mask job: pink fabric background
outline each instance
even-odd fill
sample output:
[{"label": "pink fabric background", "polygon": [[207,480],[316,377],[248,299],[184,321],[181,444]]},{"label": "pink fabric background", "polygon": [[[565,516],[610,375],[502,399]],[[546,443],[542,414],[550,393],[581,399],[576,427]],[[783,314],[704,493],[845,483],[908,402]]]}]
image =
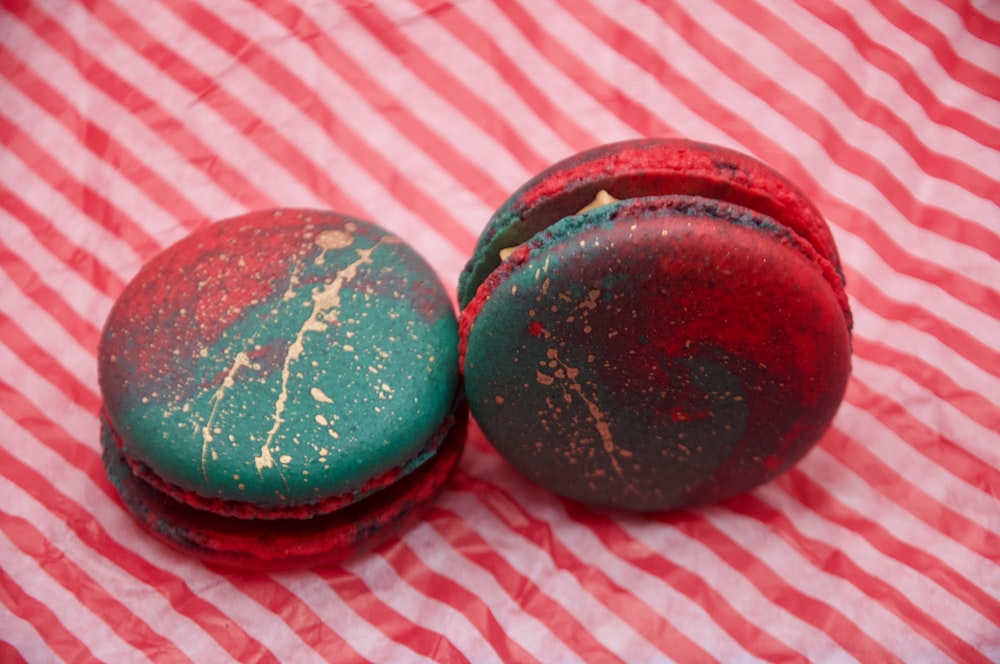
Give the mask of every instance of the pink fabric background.
[{"label": "pink fabric background", "polygon": [[[247,1],[5,0],[0,16],[0,660],[51,661],[540,661],[1000,661],[1000,5],[994,0],[549,0]],[[598,143],[640,135],[687,136],[748,151],[796,180],[830,220],[843,258],[856,321],[854,374],[833,428],[799,466],[771,485],[720,505],[668,515],[607,517],[556,498],[516,476],[474,429],[458,474],[428,517],[404,536],[335,570],[244,576],[211,569],[151,542],[122,510],[99,464],[95,352],[99,331],[113,299],[146,258],[199,225],[256,207],[307,206],[340,210],[377,221],[410,241],[433,265],[451,290],[485,220],[515,187],[553,161]]]}]

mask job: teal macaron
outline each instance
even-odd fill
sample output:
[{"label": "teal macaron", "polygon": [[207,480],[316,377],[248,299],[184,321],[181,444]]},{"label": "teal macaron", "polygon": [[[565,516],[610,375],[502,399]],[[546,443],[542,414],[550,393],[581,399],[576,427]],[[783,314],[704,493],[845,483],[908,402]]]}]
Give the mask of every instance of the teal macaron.
[{"label": "teal macaron", "polygon": [[[463,444],[464,405],[457,367],[457,326],[452,303],[430,266],[400,238],[369,222],[330,212],[291,209],[260,211],[208,225],[165,250],[144,266],[116,300],[102,332],[99,353],[106,465],[128,508],[162,540],[214,562],[250,569],[335,562],[380,540],[442,488]],[[326,518],[338,537],[317,530],[317,517]],[[311,521],[309,535],[296,536],[295,522]],[[283,535],[260,538],[257,528]]]}]

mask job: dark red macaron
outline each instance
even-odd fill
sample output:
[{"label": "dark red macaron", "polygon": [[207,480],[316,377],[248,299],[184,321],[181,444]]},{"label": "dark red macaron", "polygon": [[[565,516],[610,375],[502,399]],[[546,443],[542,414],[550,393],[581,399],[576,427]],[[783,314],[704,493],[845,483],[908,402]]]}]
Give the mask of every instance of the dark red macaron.
[{"label": "dark red macaron", "polygon": [[588,503],[637,510],[661,510],[716,501],[749,490],[788,469],[821,438],[841,402],[849,376],[851,316],[832,234],[816,207],[785,177],[753,158],[725,148],[682,140],[648,139],[611,144],[578,154],[549,168],[519,189],[490,221],[459,283],[461,363],[471,410],[492,445],[523,473],[558,494]]},{"label": "dark red macaron", "polygon": [[464,440],[465,407],[457,367],[457,325],[451,302],[431,267],[397,237],[368,222],[333,213],[308,210],[268,210],[210,224],[173,245],[147,263],[121,293],[107,318],[99,348],[99,382],[104,402],[102,442],[107,470],[126,507],[160,540],[209,561],[245,570],[335,563],[396,533],[440,492],[459,457]]}]

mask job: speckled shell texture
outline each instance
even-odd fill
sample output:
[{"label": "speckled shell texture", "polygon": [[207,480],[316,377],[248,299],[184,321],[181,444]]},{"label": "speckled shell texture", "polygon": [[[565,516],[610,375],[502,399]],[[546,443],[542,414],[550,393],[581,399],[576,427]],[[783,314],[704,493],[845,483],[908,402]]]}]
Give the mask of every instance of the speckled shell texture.
[{"label": "speckled shell texture", "polygon": [[108,421],[123,455],[137,475],[184,502],[212,511],[253,518],[299,516],[340,508],[418,468],[433,455],[447,432],[458,391],[456,323],[451,303],[430,267],[398,238],[369,223],[337,214],[305,210],[279,210],[252,213],[205,227],[156,256],[130,282],[110,312],[99,347],[99,378]]},{"label": "speckled shell texture", "polygon": [[[461,321],[464,375],[472,413],[493,445],[522,473],[555,492],[591,504],[634,510],[661,510],[711,502],[741,493],[780,474],[804,455],[826,430],[842,399],[850,371],[850,314],[832,238],[820,215],[792,185],[759,162],[727,150],[683,141],[636,141],[595,150],[559,164],[524,187],[498,212],[480,244],[489,252],[515,238],[519,246],[505,262],[491,256],[474,256],[462,285],[469,300]],[[623,201],[581,214],[543,218],[536,209],[579,209],[601,188]],[[573,204],[555,200],[570,190]]]}]

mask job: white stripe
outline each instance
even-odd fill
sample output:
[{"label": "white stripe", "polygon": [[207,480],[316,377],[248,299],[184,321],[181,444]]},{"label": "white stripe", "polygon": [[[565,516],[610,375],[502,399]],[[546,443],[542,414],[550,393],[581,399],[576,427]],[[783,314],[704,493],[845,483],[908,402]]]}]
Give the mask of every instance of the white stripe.
[{"label": "white stripe", "polygon": [[[937,2],[926,2],[909,6],[910,11],[934,27],[947,42],[957,56],[995,75],[1000,51],[996,46],[976,38],[966,30],[958,16],[950,9]],[[902,54],[908,54],[907,59],[922,64],[917,68],[926,72],[926,62],[937,62],[929,48],[916,38],[894,25],[877,11],[870,0],[839,0],[846,10],[873,33],[882,37],[892,50]],[[936,74],[938,68],[933,68],[927,73]],[[905,7],[908,3],[899,3]]]},{"label": "white stripe", "polygon": [[389,639],[383,632],[359,616],[352,607],[352,601],[341,597],[323,578],[311,573],[298,572],[274,573],[271,577],[292,593],[363,657],[371,661],[400,662],[430,662],[424,657],[419,655],[405,646]]},{"label": "white stripe", "polygon": [[[500,555],[520,574],[533,583],[553,602],[560,605],[589,631],[597,641],[626,661],[643,661],[662,656],[658,648],[651,644],[620,617],[602,604],[584,588],[573,574],[558,567],[549,554],[518,534],[510,531],[492,512],[479,502],[468,500],[468,494],[462,494],[459,499],[443,496],[442,504],[460,516]],[[540,506],[534,504],[530,512],[535,515]],[[560,533],[568,524],[559,523]],[[629,650],[622,650],[627,643]],[[696,639],[702,647],[708,647]]]},{"label": "white stripe", "polygon": [[58,660],[56,654],[39,634],[36,627],[10,611],[4,603],[0,603],[0,625],[3,625],[4,632],[0,638],[12,646],[26,662],[54,662]]},{"label": "white stripe", "polygon": [[365,583],[370,592],[414,624],[432,632],[436,632],[449,639],[458,650],[472,662],[493,662],[498,664],[502,661],[491,648],[484,647],[478,634],[465,615],[451,605],[421,593],[405,581],[380,555],[370,555],[348,561],[342,566]]},{"label": "white stripe", "polygon": [[[520,73],[533,84],[555,107],[564,109],[595,136],[595,144],[635,137],[636,131],[617,116],[614,111],[608,108],[587,89],[590,80],[584,79],[582,83],[562,71],[538,50],[538,45],[528,40],[513,23],[490,2],[456,3],[449,9],[460,13],[486,33],[493,36],[493,45],[504,53],[510,61],[519,66]],[[682,107],[678,110],[691,122],[700,122],[704,132],[714,136],[724,136],[713,126],[699,119]],[[572,151],[545,155],[553,161],[568,156]],[[579,76],[590,76],[591,72],[580,71]],[[624,80],[620,74],[611,80]],[[593,44],[598,52],[601,48],[600,44]],[[579,150],[587,146],[575,146]]]},{"label": "white stripe", "polygon": [[[185,590],[177,592],[180,602],[184,601],[184,594],[189,593],[213,606],[225,617],[247,634],[256,637],[275,654],[279,661],[316,661],[315,654],[302,639],[306,636],[298,634],[277,616],[249,599],[239,588],[253,580],[214,574],[209,571],[198,561],[164,546],[151,537],[81,469],[70,463],[4,416],[3,429],[6,434],[0,443],[17,454],[18,458],[45,477],[58,478],[58,489],[81,506],[79,516],[102,528],[113,542],[154,566],[175,576]],[[99,435],[96,422],[89,426],[70,429],[71,434],[79,436],[88,446],[96,446]],[[149,593],[162,592],[140,577],[130,580],[130,590],[140,598]],[[45,596],[41,600],[48,605],[51,599]],[[104,552],[95,552],[99,557]]]},{"label": "white stripe", "polygon": [[924,551],[948,564],[995,599],[1000,599],[1000,577],[995,560],[984,557],[935,529],[906,510],[906,506],[897,503],[836,459],[819,444],[796,468],[840,502],[857,513],[874,520],[894,538],[905,544]]},{"label": "white stripe", "polygon": [[966,483],[923,456],[893,430],[885,426],[873,415],[845,401],[841,406],[835,424],[846,434],[859,441],[876,441],[866,445],[871,453],[888,466],[901,474],[904,478],[936,501],[962,515],[986,530],[1000,537],[1000,498],[985,495],[981,490]]},{"label": "white stripe", "polygon": [[[846,35],[825,23],[794,1],[784,0],[770,0],[768,7],[796,30],[823,50],[847,72],[852,82],[871,96],[889,106],[917,135],[929,140],[933,135],[935,148],[982,168],[989,168],[997,159],[996,152],[955,129],[938,124],[931,120],[917,99],[911,96],[897,79],[867,61]],[[981,114],[978,108],[964,108],[967,112],[974,113],[985,122],[990,122],[989,118],[998,118],[997,114]],[[930,84],[929,89],[946,105],[948,100],[940,98],[941,90]],[[987,102],[999,112],[1000,102]]]},{"label": "white stripe", "polygon": [[[937,263],[946,257],[948,268],[990,288],[1000,280],[1000,265],[983,251],[954,241],[910,223],[872,183],[830,161],[824,145],[801,130],[767,104],[765,100],[750,93],[679,39],[669,43],[669,48],[679,66],[684,65],[693,81],[712,80],[713,86],[702,91],[729,107],[739,107],[744,116],[751,118],[759,131],[781,145],[796,146],[796,153],[802,164],[830,194],[839,197],[849,206],[859,206],[874,218],[910,252],[931,263]],[[530,5],[530,11],[545,17],[549,33],[567,44],[586,43],[588,52],[600,51],[600,46],[590,46],[600,39],[548,0],[537,0]],[[643,102],[685,133],[699,135],[678,121],[683,115],[678,107],[679,100],[660,97],[668,94],[667,88],[656,81],[654,85],[635,87],[645,93]],[[626,75],[629,79],[651,78],[615,52],[604,48],[605,57],[593,57],[588,61],[597,69],[605,67],[607,77]],[[733,146],[747,152],[745,146]]]},{"label": "white stripe", "polygon": [[[450,578],[481,600],[508,637],[541,662],[550,661],[570,662],[579,660],[579,656],[553,634],[547,625],[529,613],[518,603],[517,598],[512,598],[488,571],[468,560],[457,551],[430,525],[424,523],[416,526],[405,535],[405,541],[429,568],[446,578]],[[450,504],[451,499],[443,496],[439,502],[442,507]],[[476,657],[471,657],[472,662],[482,661]],[[489,656],[494,659],[497,655],[493,652]]]},{"label": "white stripe", "polygon": [[334,35],[339,46],[360,67],[368,70],[371,62],[381,63],[378,75],[379,83],[397,94],[396,102],[428,126],[437,129],[439,137],[447,141],[451,147],[474,163],[481,163],[483,155],[490,155],[487,171],[501,188],[514,189],[529,175],[511,155],[506,146],[486,133],[412,73],[389,51],[347,12],[335,3],[307,4],[302,9],[320,25],[337,25]]},{"label": "white stripe", "polygon": [[[864,277],[890,298],[896,300],[903,306],[914,304],[928,310],[939,321],[953,325],[982,342],[987,347],[994,347],[996,339],[1000,339],[1000,316],[975,307],[954,297],[935,283],[919,279],[894,270],[873,247],[857,235],[846,230],[837,228],[835,237],[840,255],[849,259],[842,262]],[[852,293],[852,284],[848,278],[847,291]]]},{"label": "white stripe", "polygon": [[[0,225],[4,230],[4,236],[0,241],[33,269],[35,278],[62,296],[62,301],[82,318],[99,328],[113,301],[105,294],[97,289],[88,279],[82,278],[64,262],[52,254],[18,218],[11,215],[4,209],[0,209]],[[9,288],[14,288],[13,283],[7,281]]]},{"label": "white stripe", "polygon": [[[136,593],[136,578],[125,574],[105,558],[98,556],[58,519],[30,495],[0,476],[0,496],[4,497],[4,509],[9,513],[20,517],[33,524],[65,557],[83,570],[100,586],[136,616],[172,643],[194,662],[220,662],[233,659],[191,619],[174,611],[163,595],[156,593]],[[0,411],[0,428],[7,430],[18,426]]]},{"label": "white stripe", "polygon": [[[973,112],[978,116],[996,118],[1000,112],[1000,101],[986,96],[955,80],[950,72],[943,68],[929,48],[908,34],[898,29],[884,17],[867,1],[840,0],[844,10],[850,14],[867,38],[894,53],[907,62],[937,97],[951,106]],[[956,37],[948,41],[953,47],[960,40]]]},{"label": "white stripe", "polygon": [[[0,310],[8,316],[27,334],[32,337],[35,343],[48,351],[49,356],[85,385],[90,386],[97,384],[96,364],[89,349],[84,348],[56,321],[46,311],[24,296],[19,289],[10,282],[6,272],[0,268],[0,291],[5,295],[0,300]],[[4,343],[0,341],[0,376],[9,381],[16,377],[17,390],[28,395],[32,389],[37,388],[45,392],[45,396],[36,402],[42,410],[52,409],[53,404],[59,404],[59,412],[64,413],[69,409],[72,417],[84,416],[82,410],[57,388],[46,382],[35,382],[32,378],[35,374],[20,357],[13,353]]]},{"label": "white stripe", "polygon": [[120,638],[107,623],[78,601],[75,596],[50,577],[44,568],[33,558],[25,554],[12,543],[4,532],[0,529],[0,557],[4,562],[4,570],[21,586],[22,590],[47,607],[58,617],[63,626],[87,646],[99,661],[127,660],[132,662],[151,661],[145,654]]},{"label": "white stripe", "polygon": [[[312,88],[327,91],[319,101],[332,97],[337,103],[327,105],[328,110],[341,122],[348,126],[426,195],[431,198],[439,198],[440,192],[449,192],[447,201],[441,201],[454,219],[476,233],[491,213],[491,208],[472,192],[466,190],[444,167],[433,161],[383,117],[379,109],[374,107],[301,41],[278,39],[259,39],[259,47],[294,72],[308,72],[309,76],[303,83]],[[205,8],[233,29],[251,37],[283,29],[268,14],[250,9],[227,13],[214,6]],[[325,154],[339,154],[339,148],[333,144],[328,134],[289,101],[271,99],[268,106],[281,105],[283,113],[298,117],[296,121],[310,124],[320,132],[313,149]],[[467,137],[460,129],[443,123],[446,118],[437,118],[437,125],[444,125],[443,137],[454,149]],[[414,89],[404,91],[415,101],[433,93],[416,81],[407,81]],[[361,202],[367,206],[377,202],[377,196],[391,196],[389,191],[373,190]],[[340,27],[346,37],[364,29],[360,26],[350,26],[350,30]],[[239,94],[250,94],[250,98],[259,97],[264,93],[253,91],[248,87]],[[350,17],[342,12],[335,17],[337,26]],[[256,86],[267,86],[253,74],[248,74]],[[342,155],[348,168],[352,168],[352,158],[348,155]],[[280,96],[279,91],[268,87],[267,94]],[[381,76],[378,83],[385,85],[392,83]],[[338,46],[346,45],[338,32]],[[410,109],[404,98],[398,102]],[[344,175],[339,171],[336,175],[338,180]],[[219,55],[223,59],[232,59],[227,55]],[[323,17],[317,17],[317,21],[323,24]],[[485,170],[492,171],[492,162]],[[206,43],[205,49],[215,49]],[[203,60],[202,66],[211,65]]]},{"label": "white stripe", "polygon": [[[229,193],[223,191],[206,172],[190,163],[189,159],[205,155],[185,155],[181,153],[106,94],[83,79],[78,68],[29,30],[23,23],[11,20],[5,26],[5,47],[16,53],[29,54],[24,63],[37,77],[48,82],[73,109],[75,114],[105,131],[127,150],[136,161],[157,174],[169,185],[180,188],[187,199],[200,209],[211,215],[233,215],[242,209]],[[86,107],[82,109],[74,102],[86,99]],[[13,88],[5,79],[3,85]],[[57,143],[61,150],[66,143]],[[68,144],[77,144],[75,139]]]},{"label": "white stripe", "polygon": [[917,570],[878,551],[857,533],[820,517],[807,506],[795,500],[773,484],[763,487],[757,494],[759,498],[786,516],[803,535],[828,544],[862,570],[881,581],[889,583],[919,609],[968,643],[974,643],[997,630],[997,626],[949,591],[931,580],[926,574],[932,570]]},{"label": "white stripe", "polygon": [[907,412],[933,432],[937,432],[976,457],[981,464],[1000,469],[1000,433],[976,422],[946,400],[942,399],[893,367],[853,357],[853,376],[875,391],[897,402]]},{"label": "white stripe", "polygon": [[[968,0],[971,7],[993,21],[1000,21],[1000,6],[993,0]],[[961,33],[965,32],[963,27]]]},{"label": "white stripe", "polygon": [[143,263],[136,250],[118,236],[83,213],[58,190],[54,188],[16,155],[8,152],[5,156],[5,185],[23,202],[34,209],[71,242],[125,282]]},{"label": "white stripe", "polygon": [[1000,379],[982,369],[930,334],[913,327],[902,321],[887,319],[868,309],[856,301],[852,301],[851,307],[855,322],[855,334],[859,337],[871,340],[920,359],[934,366],[953,380],[964,389],[984,395],[993,395],[1000,394]]},{"label": "white stripe", "polygon": [[[243,128],[232,127],[215,111],[198,97],[169,78],[167,74],[142,57],[121,41],[117,36],[78,5],[47,7],[51,20],[56,22],[81,44],[100,44],[101,48],[91,52],[92,56],[129,83],[159,102],[165,111],[229,162],[246,166],[239,172],[260,189],[286,206],[323,207],[323,200],[280,165],[275,162],[256,144],[243,134]],[[144,6],[147,11],[140,23],[146,24],[155,5]],[[198,50],[193,61],[199,62],[203,54]],[[189,38],[189,33],[177,36],[186,42]]]},{"label": "white stripe", "polygon": [[[905,183],[921,178],[921,186],[912,193],[927,204],[943,205],[947,203],[953,211],[975,223],[983,224],[996,209],[995,203],[976,196],[950,180],[929,176],[901,144],[879,125],[862,119],[840,98],[832,85],[796,62],[766,38],[746,26],[731,15],[721,10],[711,13],[711,24],[707,25],[704,3],[683,2],[689,15],[707,31],[725,43],[741,43],[741,52],[754,55],[751,64],[776,83],[783,86],[786,93],[808,105],[822,118],[844,118],[836,124],[846,142],[869,153],[871,157],[882,164],[891,164],[890,173]],[[916,137],[922,146],[963,162],[981,171],[985,177],[1000,178],[1000,161],[993,158],[992,151],[967,139],[965,143],[955,141],[956,131],[938,133],[933,123],[925,123]],[[621,20],[636,34],[641,34],[651,41],[658,28],[654,23],[656,17],[650,12],[615,12],[614,18]]]},{"label": "white stripe", "polygon": [[870,597],[844,579],[826,572],[801,555],[798,550],[768,528],[766,524],[725,511],[708,510],[704,514],[713,525],[742,546],[751,550],[762,563],[779,572],[786,581],[800,592],[835,608],[850,620],[858,629],[905,661],[921,661],[930,658],[946,662],[945,654],[890,611],[875,598]]},{"label": "white stripe", "polygon": [[88,187],[106,197],[108,201],[163,246],[179,239],[186,232],[174,216],[162,208],[133,183],[121,176],[117,169],[88,150],[73,135],[15,87],[0,83],[0,93],[8,103],[3,106],[4,116],[25,134],[36,137],[43,149],[45,144],[59,145],[59,149],[46,151],[48,155],[65,169],[79,187]]},{"label": "white stripe", "polygon": [[[130,4],[121,10],[136,13],[133,17],[138,22],[156,22],[158,36],[180,56],[197,64],[208,76],[215,76],[217,85],[252,109],[256,100],[266,101],[268,113],[262,121],[295,146],[308,158],[312,155],[324,155],[323,164],[310,160],[309,165],[315,172],[332,174],[333,179],[344,194],[366,210],[379,212],[378,221],[387,228],[403,236],[422,254],[436,256],[435,267],[444,274],[455,275],[464,267],[466,257],[460,254],[450,241],[440,235],[398,202],[384,186],[354,164],[353,160],[332,143],[324,130],[246,68],[233,63],[232,57],[182,24],[174,15],[155,5],[139,7]],[[241,135],[239,143],[233,142],[223,147],[223,154],[231,155],[234,162],[249,162],[259,167],[259,160],[270,161],[265,155],[251,156],[258,149]],[[190,117],[216,115],[203,104],[191,98]],[[325,208],[329,206],[310,195],[308,201],[296,204]],[[301,196],[277,191],[273,197],[277,200],[295,200]],[[163,73],[150,73],[163,87],[173,87],[172,82],[162,81]],[[300,183],[287,183],[282,186],[301,190]],[[213,123],[222,122],[221,118],[212,118]],[[222,131],[221,125],[213,131]],[[124,75],[123,66],[118,72]],[[265,188],[274,191],[274,186]]]},{"label": "white stripe", "polygon": [[[663,579],[642,570],[608,550],[589,528],[569,519],[558,500],[521,477],[508,473],[502,475],[494,460],[484,459],[476,464],[474,474],[503,485],[520,505],[535,518],[551,525],[559,540],[586,566],[601,570],[614,582],[669,622],[720,661],[746,661],[750,655],[718,624],[707,606],[680,593]],[[650,547],[666,560],[697,577],[725,597],[744,620],[815,661],[823,661],[840,648],[824,632],[771,602],[738,570],[734,570],[701,543],[661,524],[645,523],[641,516],[615,518],[620,526],[629,523],[647,532],[656,540]],[[453,501],[445,497],[451,510],[465,514],[468,522],[477,524],[494,517],[464,497]],[[532,543],[521,541],[518,546],[533,547]],[[491,528],[505,528],[501,523]],[[547,555],[540,551],[534,555]]]},{"label": "white stripe", "polygon": [[543,117],[539,116],[503,78],[499,71],[473,51],[469,49],[433,18],[428,16],[416,21],[406,20],[410,17],[423,11],[410,2],[388,3],[380,9],[391,19],[395,26],[416,44],[424,54],[464,84],[481,102],[497,109],[514,128],[524,140],[541,154],[562,154],[572,152],[573,147],[560,138]]}]

